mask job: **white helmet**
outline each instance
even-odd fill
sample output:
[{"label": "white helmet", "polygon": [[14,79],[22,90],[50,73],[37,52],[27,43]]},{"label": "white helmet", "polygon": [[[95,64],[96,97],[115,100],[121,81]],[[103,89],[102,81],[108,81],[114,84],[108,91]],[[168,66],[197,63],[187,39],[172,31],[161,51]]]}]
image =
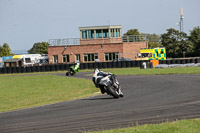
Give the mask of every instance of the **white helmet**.
[{"label": "white helmet", "polygon": [[97,67],[94,71],[95,73],[99,73],[100,71]]}]

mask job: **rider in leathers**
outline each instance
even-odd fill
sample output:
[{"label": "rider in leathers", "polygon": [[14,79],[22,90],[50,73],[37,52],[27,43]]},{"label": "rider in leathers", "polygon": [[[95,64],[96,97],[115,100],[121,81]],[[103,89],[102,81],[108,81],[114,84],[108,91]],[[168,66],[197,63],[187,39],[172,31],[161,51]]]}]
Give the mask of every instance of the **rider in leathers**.
[{"label": "rider in leathers", "polygon": [[[96,87],[98,88],[98,85],[101,79],[109,75],[111,75],[110,79],[112,83],[114,80],[112,74],[108,72],[100,71],[100,69],[97,75],[100,76],[104,76],[101,78],[97,79],[97,83],[95,83],[95,79],[93,79],[93,81]],[[104,94],[106,92],[105,89],[100,87],[101,93]]]}]

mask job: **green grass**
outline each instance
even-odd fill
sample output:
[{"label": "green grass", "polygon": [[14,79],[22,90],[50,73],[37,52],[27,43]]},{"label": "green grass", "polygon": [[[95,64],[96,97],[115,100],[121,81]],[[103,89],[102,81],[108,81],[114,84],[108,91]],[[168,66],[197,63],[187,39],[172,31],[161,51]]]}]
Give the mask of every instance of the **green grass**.
[{"label": "green grass", "polygon": [[17,77],[11,76],[0,76],[0,112],[2,112],[19,109],[24,108],[37,106],[54,103],[58,102],[71,100],[89,96],[93,95],[95,92],[99,91],[99,90],[95,88],[91,80],[82,79],[78,79],[65,77],[50,75],[44,75],[40,76],[15,76]]},{"label": "green grass", "polygon": [[100,69],[103,71],[110,72],[117,75],[159,75],[176,74],[200,74],[200,67],[178,67],[180,68],[176,67],[178,68],[158,68],[148,69],[132,68],[123,68],[107,69]]},{"label": "green grass", "polygon": [[[40,72],[41,73],[31,73],[31,76],[25,76],[30,73],[22,74],[0,74],[0,112],[30,107],[43,105],[53,103],[70,100],[88,96],[92,95],[94,92],[99,91],[94,86],[91,80],[81,79],[70,78],[51,75],[33,75],[36,74],[40,74],[57,73],[57,72],[48,72],[44,73]],[[180,68],[169,68],[151,69],[129,68],[125,68],[105,69],[101,69],[101,70],[113,73],[117,75],[138,75],[161,74],[200,74],[200,67],[184,67]],[[81,70],[81,72],[91,72],[90,76],[92,76],[93,70]],[[57,71],[62,74],[64,71]],[[15,77],[13,75],[19,75]],[[24,76],[18,76],[23,74]]]},{"label": "green grass", "polygon": [[94,133],[199,133],[200,131],[200,119],[192,119],[188,120],[182,120],[173,122],[169,122],[160,124],[149,124],[141,126],[132,127],[126,128],[117,129],[109,130],[103,130],[99,132],[91,132]]}]

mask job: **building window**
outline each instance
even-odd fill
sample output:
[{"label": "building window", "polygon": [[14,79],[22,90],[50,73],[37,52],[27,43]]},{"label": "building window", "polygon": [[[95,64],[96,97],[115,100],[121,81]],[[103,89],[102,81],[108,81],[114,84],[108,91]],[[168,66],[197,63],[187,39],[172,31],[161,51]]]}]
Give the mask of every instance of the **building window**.
[{"label": "building window", "polygon": [[109,38],[109,34],[108,29],[103,29],[103,38]]},{"label": "building window", "polygon": [[94,38],[94,30],[88,30],[88,37],[89,39]]},{"label": "building window", "polygon": [[87,39],[87,30],[82,30],[82,39]]},{"label": "building window", "polygon": [[69,55],[63,55],[63,63],[65,63],[69,62]]},{"label": "building window", "polygon": [[105,53],[105,61],[112,61],[120,59],[119,58],[119,53]]},{"label": "building window", "polygon": [[111,31],[111,37],[114,37],[114,29],[109,30]]},{"label": "building window", "polygon": [[102,38],[102,34],[101,30],[96,30],[96,38]]},{"label": "building window", "polygon": [[79,61],[80,63],[80,54],[76,54],[75,57],[75,61]]},{"label": "building window", "polygon": [[58,63],[58,55],[53,55],[53,63]]},{"label": "building window", "polygon": [[96,54],[84,54],[84,62],[92,62],[96,60],[94,59],[98,59],[98,54],[94,53]]},{"label": "building window", "polygon": [[120,29],[116,29],[116,37],[120,37]]}]

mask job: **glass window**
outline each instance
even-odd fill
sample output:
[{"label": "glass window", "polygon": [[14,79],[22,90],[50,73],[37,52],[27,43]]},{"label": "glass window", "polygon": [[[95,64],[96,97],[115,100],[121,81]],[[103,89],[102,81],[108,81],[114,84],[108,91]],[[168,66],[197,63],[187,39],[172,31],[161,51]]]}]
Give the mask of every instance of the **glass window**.
[{"label": "glass window", "polygon": [[109,36],[109,34],[108,29],[104,29],[103,32],[103,38],[108,38]]},{"label": "glass window", "polygon": [[101,30],[96,30],[96,38],[102,38],[102,34]]},{"label": "glass window", "polygon": [[27,63],[31,63],[31,59],[29,58],[25,58],[25,62]]},{"label": "glass window", "polygon": [[111,29],[111,37],[114,37],[114,29]]},{"label": "glass window", "polygon": [[107,53],[105,53],[105,60],[108,61],[109,59],[109,54]]},{"label": "glass window", "polygon": [[96,60],[94,59],[98,59],[98,54],[94,53],[96,54],[84,54],[84,62],[91,62],[92,60],[92,62]]},{"label": "glass window", "polygon": [[88,59],[87,57],[89,56],[86,54],[84,54],[84,61],[86,61],[87,63]]},{"label": "glass window", "polygon": [[98,54],[94,54],[94,58],[97,59],[98,59]]},{"label": "glass window", "polygon": [[69,55],[63,55],[63,63],[69,62]]},{"label": "glass window", "polygon": [[118,32],[117,31],[119,30],[115,29],[115,37],[118,37]]},{"label": "glass window", "polygon": [[58,55],[53,55],[53,60],[54,62],[52,63],[58,63]]},{"label": "glass window", "polygon": [[120,29],[116,29],[116,37],[120,37]]},{"label": "glass window", "polygon": [[119,53],[105,53],[105,61],[109,61],[118,60],[119,56]]},{"label": "glass window", "polygon": [[88,30],[88,38],[94,38],[94,30]]},{"label": "glass window", "polygon": [[76,54],[75,57],[75,61],[79,61],[80,63],[80,54]]},{"label": "glass window", "polygon": [[118,29],[118,37],[122,36],[120,34],[120,29]]},{"label": "glass window", "polygon": [[82,30],[82,39],[87,39],[87,30]]}]

